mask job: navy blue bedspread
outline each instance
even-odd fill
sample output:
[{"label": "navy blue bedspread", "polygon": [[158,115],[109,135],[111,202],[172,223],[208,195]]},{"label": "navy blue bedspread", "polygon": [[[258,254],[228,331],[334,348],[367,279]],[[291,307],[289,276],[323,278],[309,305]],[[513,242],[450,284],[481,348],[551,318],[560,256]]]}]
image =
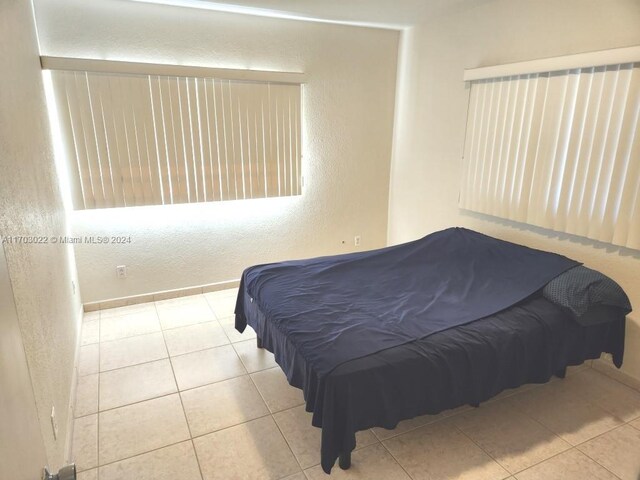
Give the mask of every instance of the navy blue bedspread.
[{"label": "navy blue bedspread", "polygon": [[503,390],[532,382],[546,382],[555,373],[606,352],[612,353],[616,366],[622,363],[624,348],[625,311],[608,307],[600,314],[609,321],[587,326],[580,326],[569,312],[541,297],[540,290],[549,279],[578,263],[566,258],[510,244],[463,229],[450,229],[411,243],[370,252],[259,266],[247,269],[243,275],[236,306],[236,328],[242,332],[249,323],[286,374],[288,382],[304,391],[307,412],[313,412],[312,425],[322,428],[321,466],[328,474],[338,456],[355,448],[355,432],[376,426],[392,428],[401,420],[487,400]]},{"label": "navy blue bedspread", "polygon": [[[247,269],[243,274],[240,292],[248,295],[237,300],[236,313],[241,320],[245,318],[246,302],[254,303],[275,327],[285,336],[318,376],[322,377],[345,362],[413,341],[496,313],[513,305],[534,293],[555,277],[579,263],[559,255],[536,250],[500,240],[464,228],[450,228],[409,243],[367,252],[255,266]],[[243,330],[242,320],[238,327]]]}]

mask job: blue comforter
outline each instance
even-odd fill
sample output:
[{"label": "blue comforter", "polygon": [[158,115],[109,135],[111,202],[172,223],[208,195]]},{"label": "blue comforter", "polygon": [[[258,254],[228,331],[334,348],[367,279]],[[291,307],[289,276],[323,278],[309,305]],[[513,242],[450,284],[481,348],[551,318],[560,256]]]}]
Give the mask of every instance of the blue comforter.
[{"label": "blue comforter", "polygon": [[475,321],[508,308],[533,294],[555,277],[578,263],[560,255],[536,250],[503,241],[462,228],[451,228],[409,243],[368,252],[270,264],[251,267],[243,273],[236,311],[237,325],[242,331],[246,320],[245,312],[253,302],[320,378],[343,363],[426,337],[432,334]]}]

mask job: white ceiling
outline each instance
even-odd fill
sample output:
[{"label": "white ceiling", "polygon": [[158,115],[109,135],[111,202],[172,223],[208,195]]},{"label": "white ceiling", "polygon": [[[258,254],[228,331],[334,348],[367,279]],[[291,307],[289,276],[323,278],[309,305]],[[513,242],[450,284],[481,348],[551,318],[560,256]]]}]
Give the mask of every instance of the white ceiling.
[{"label": "white ceiling", "polygon": [[425,18],[436,14],[446,8],[460,3],[465,0],[220,0],[137,0],[153,3],[162,3],[237,12],[260,15],[289,17],[323,21],[389,28],[401,28],[413,25]]}]

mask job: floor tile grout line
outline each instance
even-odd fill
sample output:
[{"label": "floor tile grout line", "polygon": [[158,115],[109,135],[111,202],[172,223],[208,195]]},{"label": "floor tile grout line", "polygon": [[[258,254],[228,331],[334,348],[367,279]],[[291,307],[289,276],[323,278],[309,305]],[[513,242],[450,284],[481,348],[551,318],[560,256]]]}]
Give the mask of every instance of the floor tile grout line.
[{"label": "floor tile grout line", "polygon": [[[568,451],[575,447],[572,443],[566,440],[559,434],[554,431],[532,415],[528,413],[525,409],[518,404],[517,403],[514,407],[516,411],[532,421],[538,425],[543,429],[548,432],[556,438],[569,445],[571,447],[564,451]],[[526,390],[517,394],[521,395],[525,393],[530,390]],[[545,384],[539,384],[539,386],[543,386],[549,383],[548,382]]]},{"label": "floor tile grout line", "polygon": [[[97,480],[99,480],[100,474],[99,466],[100,462],[100,382],[101,378],[100,371],[101,349],[101,345],[102,344],[98,343],[98,375],[97,402],[96,423],[97,434],[96,445],[96,453],[97,457],[96,462],[97,463],[96,467],[97,469],[96,474]],[[99,315],[98,334],[99,341],[101,336],[102,320],[102,315],[101,311]]]},{"label": "floor tile grout line", "polygon": [[[513,405],[517,412],[528,418],[550,433],[557,438],[571,446],[573,448],[576,446],[564,438],[558,433],[552,430],[552,429],[530,414],[522,407],[518,404]],[[522,395],[528,392],[530,390],[526,390],[517,394],[518,395]],[[536,384],[541,387],[549,384],[549,382],[542,384]],[[559,378],[560,382],[565,379]],[[509,396],[509,398],[514,396]],[[572,448],[566,450],[567,451]]]},{"label": "floor tile grout line", "polygon": [[134,363],[129,365],[122,366],[115,368],[113,368],[106,370],[99,371],[98,373],[104,374],[133,367],[136,367],[162,361],[167,360],[171,357],[167,356],[166,357],[162,357],[138,363]]},{"label": "floor tile grout line", "polygon": [[227,338],[230,344],[243,342],[255,339],[254,338],[244,339],[235,341],[231,340],[224,328],[219,319],[215,319],[192,323],[169,328],[163,328],[160,324],[160,328],[156,330],[151,330],[147,332],[137,333],[117,338],[88,343],[80,346],[95,345],[101,343],[107,343],[119,341],[131,338],[160,333],[167,331],[171,331],[205,324],[216,323],[218,324]]},{"label": "floor tile grout line", "polygon": [[[410,479],[414,480],[414,478],[406,469],[402,464],[389,449],[384,443],[384,441],[380,440],[379,441],[379,442],[382,446],[384,449],[400,467]],[[375,432],[374,435],[375,437]]]},{"label": "floor tile grout line", "polygon": [[203,294],[205,300],[211,311],[213,312],[216,317],[218,317],[218,316],[212,304],[213,303],[209,301],[208,297]]},{"label": "floor tile grout line", "polygon": [[[552,455],[521,470],[512,473],[487,451],[456,425],[453,426],[456,428],[479,448],[492,458],[492,459],[513,476],[523,472],[557,456],[572,450],[576,450],[585,455],[596,463],[604,468],[612,474],[614,473],[584,452],[581,451],[578,447],[594,439],[607,434],[614,430],[619,428],[625,425],[625,423],[618,425],[587,440],[579,444],[575,445],[567,441],[558,434],[550,429],[530,415],[516,406],[516,410],[533,421],[538,424],[550,433],[564,442],[569,445],[569,448]],[[527,392],[525,391],[517,394],[523,394]],[[614,474],[614,476],[619,477]]]},{"label": "floor tile grout line", "polygon": [[[82,418],[99,413],[107,412],[161,398],[176,394],[180,394],[186,392],[214,385],[242,377],[248,377],[254,373],[259,373],[267,370],[262,370],[250,373],[246,373],[201,385],[180,390],[176,383],[176,391],[169,392],[157,395],[147,398],[124,404],[101,410],[100,409],[91,413],[76,417],[77,419]],[[170,362],[170,358],[167,357],[162,359],[135,365],[134,366],[146,365],[152,363],[161,362],[166,360]],[[304,403],[293,406],[272,413],[277,413],[298,407]],[[122,368],[108,371],[102,373],[107,373],[131,367],[124,367]],[[176,381],[175,376],[174,372],[174,381]],[[171,365],[172,371],[173,373],[173,368]]]},{"label": "floor tile grout line", "polygon": [[[167,359],[180,357],[209,350],[215,349],[228,346],[232,346],[237,343],[243,343],[241,342],[252,341],[250,340],[242,340],[232,343],[224,344],[197,350],[190,352],[177,355],[170,355],[167,350],[167,356],[132,364],[128,365],[121,366],[83,375],[81,377],[92,375],[99,373],[105,373],[123,369],[126,368],[138,366],[160,361]],[[268,367],[264,369],[257,370],[250,373],[255,373],[274,367]],[[151,332],[154,334],[163,333],[162,331],[158,332]],[[166,343],[165,341],[165,349],[166,347]],[[164,333],[163,336],[163,341],[164,339]],[[126,337],[129,338],[134,338],[132,337]]]},{"label": "floor tile grout line", "polygon": [[[301,464],[297,456],[293,450],[289,441],[275,418],[275,414],[272,411],[262,393],[255,382],[250,373],[249,375],[248,375],[254,387],[262,399],[263,402],[266,407],[273,422],[280,433],[293,457],[298,465],[304,476],[304,469]],[[296,408],[300,405],[291,408]],[[281,477],[286,479],[286,476]]]},{"label": "floor tile grout line", "polygon": [[[191,351],[174,355],[170,354],[170,352],[168,356],[171,358],[174,358],[201,352],[208,350],[214,349],[220,347],[228,346],[233,344],[229,343],[224,343],[222,344],[208,347]],[[164,330],[163,333],[163,338],[164,336]],[[167,344],[167,348],[168,350],[168,346]]]},{"label": "floor tile grout line", "polygon": [[252,419],[242,421],[236,424],[223,427],[209,432],[194,436],[193,439],[197,439],[233,428],[242,425],[271,416],[270,412]]},{"label": "floor tile grout line", "polygon": [[[192,324],[183,325],[172,327],[163,327],[160,315],[157,309],[157,302],[155,301],[139,304],[140,306],[149,305],[149,309],[153,305],[156,317],[158,321],[161,331],[178,329],[202,323],[207,323],[217,321],[219,324],[221,320],[228,318],[233,318],[233,314],[226,316],[219,316],[213,307],[205,297],[205,301],[207,305],[209,312],[213,314],[213,319],[202,322],[196,322]],[[115,318],[120,318],[136,314],[134,313],[123,313],[116,315],[109,315],[111,316],[99,320],[109,320]],[[130,338],[134,336],[143,335],[147,333],[140,333],[116,339],[104,340],[100,340],[100,342],[105,341],[115,341],[124,338]],[[157,331],[147,332],[148,333],[154,333]],[[181,297],[185,299],[189,297]]]},{"label": "floor tile grout line", "polygon": [[515,476],[533,468],[552,459],[572,451],[573,450],[579,451],[575,446],[571,445],[568,449],[556,453],[527,467],[509,475]]},{"label": "floor tile grout line", "polygon": [[[227,334],[219,319],[215,318],[210,320],[196,322],[169,328],[165,328],[160,324],[159,328],[154,330],[150,330],[146,332],[136,333],[129,335],[122,336],[122,337],[105,340],[100,339],[100,340],[96,342],[92,342],[81,345],[82,346],[94,345],[100,343],[105,343],[114,342],[122,340],[161,332],[181,329],[209,323],[217,323],[222,329],[226,336]],[[249,339],[245,339],[234,342],[229,339],[229,343],[238,343],[244,341],[251,340]]]},{"label": "floor tile grout line", "polygon": [[582,451],[579,447],[584,445],[598,438],[603,437],[608,434],[623,427],[628,425],[632,428],[635,428],[627,422],[622,424],[618,425],[611,429],[601,433],[592,438],[580,443],[574,447],[575,449],[611,473],[618,478],[621,478],[613,472],[607,467],[601,463],[596,459],[592,457],[586,452]]},{"label": "floor tile grout line", "polygon": [[[237,341],[223,344],[196,350],[189,352],[176,355],[170,355],[167,349],[167,356],[155,359],[109,369],[99,372],[89,373],[78,376],[81,377],[95,374],[96,373],[103,373],[139,365],[150,363],[168,358],[175,358],[218,348],[228,346],[233,346],[236,344],[256,340],[254,339],[245,339]],[[99,345],[103,343],[107,343],[148,335],[154,335],[162,333],[164,338],[164,331],[158,331],[137,335],[116,340],[111,340],[97,344],[89,344],[92,345]],[[272,366],[260,370],[256,370],[256,372],[265,370],[274,367]],[[166,347],[166,341],[165,343],[165,349]]]},{"label": "floor tile grout line", "polygon": [[163,333],[161,329],[157,330],[136,334],[115,339],[111,339],[102,341],[102,340],[98,343],[101,344],[109,344],[126,340],[133,338],[137,338],[145,336],[155,335],[159,333]]},{"label": "floor tile grout line", "polygon": [[[554,436],[570,446],[570,447],[541,461],[537,462],[526,468],[512,473],[488,452],[461,429],[455,425],[455,427],[495,461],[503,468],[513,476],[548,460],[556,456],[574,449],[582,453],[577,447],[582,444],[592,440],[602,435],[604,435],[624,425],[625,424],[618,425],[588,440],[577,445],[572,444],[566,440],[560,435],[549,428],[517,405],[514,406],[516,411],[536,423]],[[609,470],[594,459],[591,459],[608,471]],[[526,390],[515,395],[523,395],[530,390]],[[500,401],[513,396],[511,395],[497,401]],[[548,385],[550,383],[548,382],[544,384],[540,384],[540,386]]]},{"label": "floor tile grout line", "polygon": [[505,479],[513,475],[509,469],[508,469],[496,458],[484,448],[462,430],[456,423],[452,421],[451,423],[454,429],[456,430],[466,438],[473,444],[483,452],[507,473],[507,476],[501,478]]},{"label": "floor tile grout line", "polygon": [[[100,464],[97,466],[91,468],[100,468],[127,460],[144,455],[183,443],[188,442],[201,437],[232,427],[233,426],[228,427],[191,438],[185,439],[175,442],[174,442],[139,453],[126,457],[121,458],[104,464]],[[258,418],[263,418],[267,416],[266,415]],[[194,447],[194,454],[195,452],[195,445]]]},{"label": "floor tile grout line", "polygon": [[[193,441],[193,437],[187,414],[182,397],[179,388],[177,379],[171,358],[169,356],[169,363],[172,373],[179,400],[181,405],[182,411],[189,435],[189,439],[191,443],[194,453],[198,467],[201,479],[204,479],[204,477],[197,452],[195,448],[195,444]],[[168,347],[166,343],[166,339],[164,335],[164,331],[162,331],[162,335],[164,344],[168,356]],[[157,310],[157,306],[154,301],[154,308],[156,309],[156,313],[159,318],[159,314]]]},{"label": "floor tile grout line", "polygon": [[[515,473],[519,473],[541,463],[557,456],[575,449],[576,450],[583,454],[585,453],[580,451],[577,447],[586,443],[594,439],[607,434],[614,430],[618,429],[625,425],[629,425],[638,418],[632,419],[628,421],[619,418],[615,415],[610,412],[606,412],[622,422],[621,424],[610,428],[610,429],[597,435],[596,436],[577,445],[568,444],[571,446],[568,449],[551,456],[522,470]],[[386,446],[384,446],[384,442],[392,439],[396,437],[423,427],[437,423],[449,418],[452,418],[465,412],[459,412],[446,417],[427,424],[418,426],[400,434],[392,436],[382,441],[374,432],[374,438],[378,439],[379,443],[382,443],[386,450]],[[519,412],[531,419],[535,422],[541,425],[544,429],[548,431],[557,437],[561,438],[564,442],[564,439],[554,432],[553,432],[547,427],[529,414],[522,410],[518,408],[518,412]],[[491,403],[510,398],[516,395],[521,395],[525,393],[531,389],[528,389],[522,392],[515,392],[500,399],[494,399],[496,398],[491,399],[484,403]],[[460,427],[455,427],[466,437],[475,444],[491,458],[495,460],[496,462],[500,464],[496,459],[492,456],[459,428]],[[277,368],[277,366],[272,366],[267,368],[252,372],[247,371],[246,376],[248,374],[256,389],[257,387],[251,376],[252,374],[271,369]],[[292,407],[282,410],[278,412],[272,412],[269,414],[273,419],[277,426],[277,423],[275,420],[274,415],[277,413],[289,410],[295,408],[299,407],[301,405],[297,405]],[[233,343],[239,343],[245,341],[249,341],[251,340],[242,340],[239,342],[232,342],[226,331],[225,332],[223,326],[223,332],[227,337],[229,339],[230,343],[234,348],[237,355],[237,351]],[[165,343],[165,348],[167,348],[166,341],[164,334],[164,330],[172,330],[176,328],[188,327],[189,325],[184,326],[171,328],[172,329],[163,329],[161,326],[161,333],[163,333],[163,339]],[[623,384],[615,379],[611,378],[600,372],[597,372],[601,375],[611,380],[626,386],[630,391],[636,391]],[[98,380],[99,382],[101,374],[110,371],[118,370],[118,369],[131,367],[126,365],[125,367],[121,367],[117,369],[107,370],[109,371],[102,372],[98,368]],[[177,380],[175,377],[175,373],[173,370],[173,366],[171,360],[172,356],[164,357],[169,360],[174,376],[174,380],[176,383],[177,388]],[[217,382],[212,382],[211,384],[207,384],[197,387],[192,388],[198,388],[217,383],[234,378],[239,378],[237,377],[232,377],[229,379],[221,380]],[[214,312],[215,319],[210,322],[216,321],[221,327],[221,321]],[[541,387],[547,384],[539,384],[541,385],[534,384],[531,386],[536,387]],[[610,471],[594,459],[591,460],[595,461],[598,465],[600,465],[608,471]],[[195,353],[202,350],[197,350],[199,351],[190,352],[176,356],[186,355],[190,353]],[[266,402],[262,394],[258,388],[258,391],[266,405]],[[180,399],[182,399],[181,392],[178,388],[178,391],[172,393],[178,393],[180,395]],[[290,449],[291,448],[282,431],[281,432]],[[207,299],[207,303],[210,309],[213,310],[208,300]],[[186,418],[186,412],[184,409],[184,405],[182,405],[183,411]],[[99,347],[98,356],[98,361],[100,358],[100,349]],[[210,432],[200,436],[208,435],[216,431]],[[248,422],[242,422],[239,424],[233,425],[235,426],[243,424]],[[255,420],[265,417],[269,415],[264,415],[266,416],[256,418]],[[99,311],[98,320],[101,321],[101,320]],[[88,374],[86,375],[78,376],[83,377],[93,374]],[[164,359],[154,360],[154,361],[158,361],[165,360]],[[636,429],[636,426],[631,425],[632,428]],[[242,364],[244,365],[244,363],[240,357],[240,359]],[[98,415],[101,413],[98,407]],[[141,365],[139,364],[135,364],[130,366]],[[297,461],[297,458],[294,453],[294,457]],[[99,341],[98,344],[99,345],[103,342]],[[142,362],[145,363],[149,363],[154,362],[152,361],[150,362]],[[171,395],[171,393],[161,396]],[[101,323],[100,321],[99,326],[100,330]],[[99,329],[99,338],[101,333]],[[88,345],[93,345],[95,344],[89,343]],[[188,427],[190,431],[190,427],[187,422]],[[155,302],[148,302],[153,303],[155,307]],[[187,389],[183,391],[191,390],[192,389]],[[191,440],[193,444],[193,436]],[[200,323],[207,323],[205,322],[197,322]],[[132,338],[130,337],[122,337],[125,338]],[[159,447],[164,449],[166,447]],[[120,407],[113,407],[116,408],[122,408]],[[152,397],[155,398],[160,398],[158,397]],[[136,403],[141,403],[139,402],[133,402]],[[227,427],[232,428],[233,426]],[[224,346],[223,344],[219,346]],[[211,348],[216,348],[215,346]],[[204,351],[208,349],[203,349]],[[82,418],[81,416],[77,418]],[[225,429],[220,429],[220,431]],[[398,462],[401,466],[400,462]],[[157,312],[157,306],[156,309]],[[191,431],[190,434],[191,437]],[[191,324],[194,325],[196,324]],[[115,339],[118,340],[120,339]],[[245,368],[246,370],[246,365]],[[130,405],[132,404],[127,404]],[[122,405],[125,406],[127,405]],[[104,410],[107,411],[109,410]],[[195,445],[194,448],[195,450]]]},{"label": "floor tile grout line", "polygon": [[[545,429],[566,443],[570,445],[574,448],[593,439],[605,434],[625,424],[624,420],[619,418],[604,409],[600,409],[609,415],[613,417],[617,420],[622,422],[621,424],[613,426],[591,438],[575,445],[564,438],[563,438],[561,434],[555,432],[549,427],[523,409],[516,406],[516,409],[521,413],[530,419],[537,423]],[[588,404],[594,406],[598,407],[599,406],[587,401]]]},{"label": "floor tile grout line", "polygon": [[[180,392],[176,390],[177,391],[162,394],[141,400],[139,400],[121,405],[109,408],[95,412],[93,414],[100,413],[105,413],[114,411],[119,409],[136,405],[150,401],[155,400],[177,394]],[[78,418],[86,417],[92,414],[88,414]]]},{"label": "floor tile grout line", "polygon": [[[610,381],[614,382],[625,388],[625,389],[637,394],[640,393],[640,389],[632,387],[632,386],[620,381],[604,372],[592,366],[590,368],[596,373],[603,378]],[[596,359],[591,360],[595,361]]]},{"label": "floor tile grout line", "polygon": [[[91,467],[99,470],[99,469],[139,457],[167,448],[173,447],[182,443],[190,442],[193,439],[184,439],[179,441],[174,442],[146,451],[125,457],[99,465],[96,467]],[[81,471],[84,472],[91,469]],[[195,448],[194,451],[195,454]]]},{"label": "floor tile grout line", "polygon": [[[98,384],[97,401],[98,404],[96,412],[78,417],[74,417],[74,422],[78,419],[92,415],[96,415],[96,465],[85,470],[88,471],[96,468],[96,475],[99,476],[100,468],[102,466],[122,461],[126,459],[141,455],[182,442],[178,442],[132,456],[102,465],[100,462],[99,437],[100,413],[109,411],[150,400],[160,398],[177,393],[179,397],[189,432],[189,440],[191,441],[198,464],[201,477],[203,477],[199,462],[191,434],[190,428],[178,386],[177,381],[171,360],[171,356],[169,356],[164,333],[157,309],[156,302],[152,301],[153,302],[145,302],[153,305],[153,308],[160,327],[160,332],[156,331],[132,335],[116,339],[112,339],[103,341],[101,339],[102,334],[101,330],[103,315],[101,310],[97,310],[97,319],[93,320],[98,322],[98,341],[94,343],[88,343],[82,346],[96,345],[98,350],[97,355],[97,359],[98,367],[96,372],[90,373],[83,375],[78,374],[78,378],[86,377],[92,375],[97,375]],[[144,400],[101,411],[100,408],[100,380],[101,374],[130,367],[156,362],[161,361],[166,359],[168,360],[173,374],[176,387],[176,391],[168,394],[159,396]],[[102,344],[144,335],[152,334],[154,333],[162,333],[163,340],[167,353],[167,357],[131,365],[124,366],[113,369],[102,371],[100,367],[101,351]],[[217,322],[222,329],[230,344],[234,343],[228,336],[214,311],[213,314],[215,319],[210,322]],[[124,315],[116,315],[105,318],[105,320],[112,318],[116,318],[120,316],[126,316]],[[213,309],[207,300],[207,305],[211,311]],[[237,353],[235,347],[233,351]],[[84,318],[83,320],[83,328],[84,326]],[[202,324],[206,322],[198,322]],[[169,331],[173,329],[165,329]],[[248,371],[245,375],[249,375]]]}]

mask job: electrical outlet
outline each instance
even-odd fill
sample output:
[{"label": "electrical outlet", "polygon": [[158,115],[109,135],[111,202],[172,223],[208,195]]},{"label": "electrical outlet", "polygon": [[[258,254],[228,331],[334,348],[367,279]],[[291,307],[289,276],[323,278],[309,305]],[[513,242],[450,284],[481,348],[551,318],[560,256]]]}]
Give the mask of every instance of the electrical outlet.
[{"label": "electrical outlet", "polygon": [[76,292],[76,286],[74,281],[70,282],[72,283],[72,290],[74,296]]},{"label": "electrical outlet", "polygon": [[54,440],[57,440],[58,432],[58,426],[55,409],[55,406],[52,406],[50,420],[51,418],[51,424],[53,432]]},{"label": "electrical outlet", "polygon": [[123,279],[127,277],[127,266],[125,265],[121,265],[116,267],[116,274],[118,278]]},{"label": "electrical outlet", "polygon": [[361,239],[360,235],[356,235],[354,238],[354,245],[356,246],[360,246],[361,244]]}]

